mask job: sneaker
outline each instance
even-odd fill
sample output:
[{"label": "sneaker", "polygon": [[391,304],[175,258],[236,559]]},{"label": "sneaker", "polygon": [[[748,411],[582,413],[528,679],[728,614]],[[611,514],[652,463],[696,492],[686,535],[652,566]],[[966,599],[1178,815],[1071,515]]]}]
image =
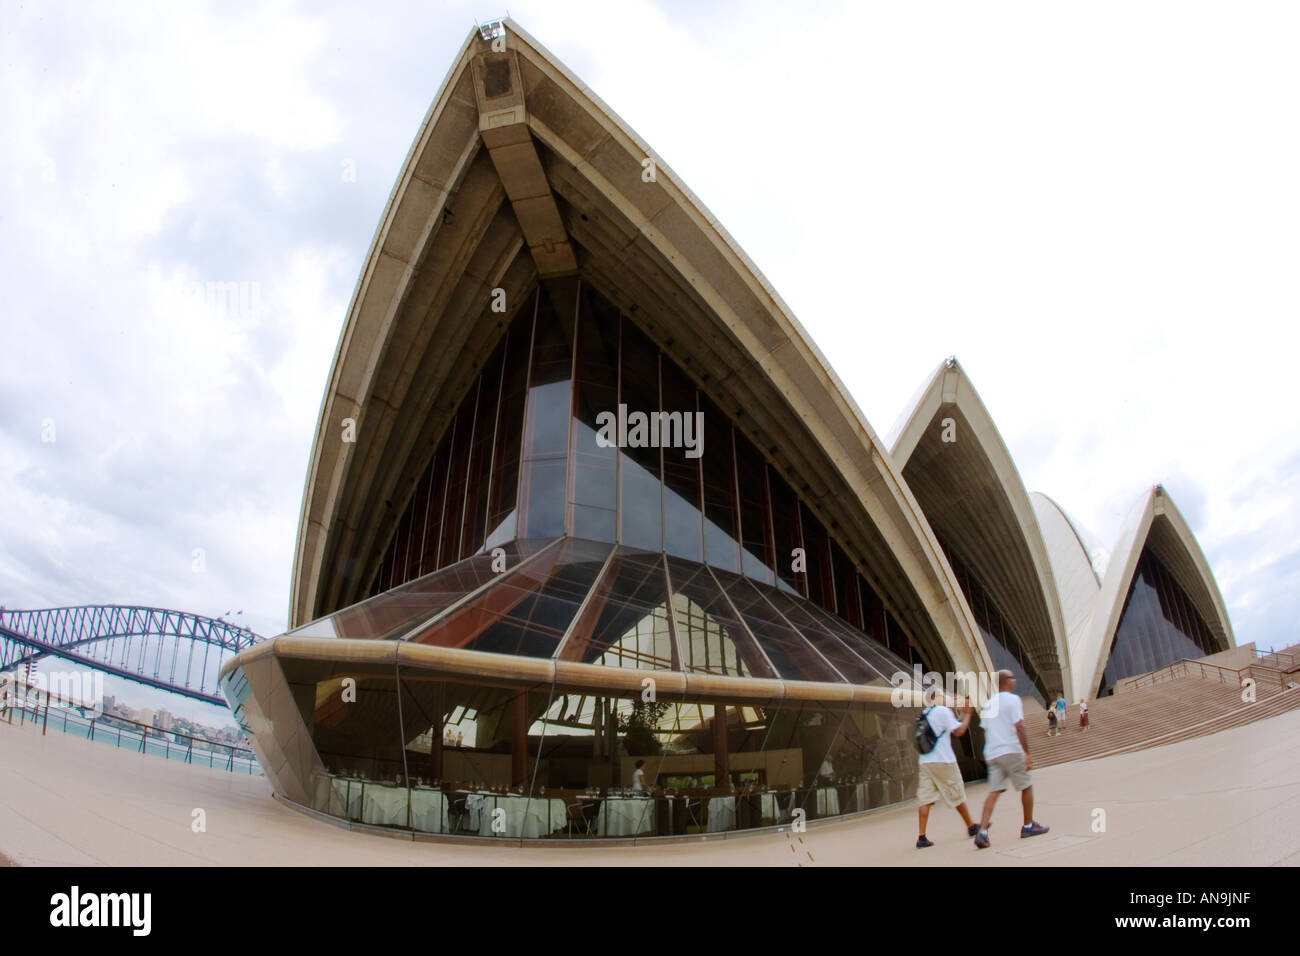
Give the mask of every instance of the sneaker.
[{"label": "sneaker", "polygon": [[977,832],[974,840],[974,844],[977,849],[987,848],[991,845],[988,836],[988,830],[981,830]]},{"label": "sneaker", "polygon": [[916,843],[916,848],[926,848],[934,845],[935,844],[924,835],[920,835]]},{"label": "sneaker", "polygon": [[1036,822],[1031,822],[1031,824],[1023,826],[1020,833],[1021,838],[1025,838],[1040,835],[1049,832],[1049,827],[1041,825]]},{"label": "sneaker", "polygon": [[979,829],[979,825],[973,822],[968,828],[968,837],[974,837],[978,833]]}]

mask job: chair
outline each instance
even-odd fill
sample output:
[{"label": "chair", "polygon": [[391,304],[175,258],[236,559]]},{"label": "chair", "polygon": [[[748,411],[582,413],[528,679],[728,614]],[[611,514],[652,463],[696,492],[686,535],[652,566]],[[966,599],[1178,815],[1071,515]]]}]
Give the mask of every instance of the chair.
[{"label": "chair", "polygon": [[463,825],[468,814],[467,794],[447,794],[447,812],[449,831],[454,832],[463,829]]},{"label": "chair", "polygon": [[692,826],[698,827],[698,832],[704,832],[707,820],[707,808],[703,799],[694,797],[687,797],[685,803],[687,830]]},{"label": "chair", "polygon": [[599,808],[599,804],[595,802],[576,801],[567,805],[567,831],[570,836],[574,835],[575,829],[583,835],[593,835],[595,816]]}]

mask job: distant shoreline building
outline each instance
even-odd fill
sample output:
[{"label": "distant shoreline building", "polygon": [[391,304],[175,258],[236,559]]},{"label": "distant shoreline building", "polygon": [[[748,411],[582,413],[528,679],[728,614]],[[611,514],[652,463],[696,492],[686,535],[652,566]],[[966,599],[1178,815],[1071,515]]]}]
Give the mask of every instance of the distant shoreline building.
[{"label": "distant shoreline building", "polygon": [[[813,342],[733,240],[653,152],[553,56],[508,20],[471,33],[425,119],[381,221],[340,339],[313,447],[298,535],[288,633],[246,649],[222,668],[222,688],[280,800],[356,824],[495,838],[680,836],[777,825],[862,811],[908,799],[917,785],[911,710],[891,706],[898,674],[1014,669],[1027,696],[1096,696],[1129,672],[1234,643],[1218,589],[1186,524],[1160,488],[1147,495],[1100,580],[1058,508],[1027,494],[984,408],[955,360],[943,364],[923,387],[888,448],[876,435]],[[633,421],[620,409],[691,416],[699,442],[609,441],[609,421]],[[644,778],[656,797],[624,793]]]}]

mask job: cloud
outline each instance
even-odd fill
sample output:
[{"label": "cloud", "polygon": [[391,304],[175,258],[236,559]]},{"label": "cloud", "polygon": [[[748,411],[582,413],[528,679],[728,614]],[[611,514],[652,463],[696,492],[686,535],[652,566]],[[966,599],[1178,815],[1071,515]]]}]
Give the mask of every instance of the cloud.
[{"label": "cloud", "polygon": [[[1295,614],[1299,437],[1279,415],[1290,406],[1290,376],[1279,368],[1300,342],[1296,329],[1300,130],[1284,122],[1300,72],[1289,45],[1296,13],[1255,7],[1224,22],[1206,11],[1093,5],[1087,15],[1030,5],[822,6],[794,17],[781,5],[604,4],[526,2],[513,13],[640,133],[726,226],[775,285],[880,433],[939,360],[955,352],[979,388],[1029,487],[1049,493],[1108,545],[1139,494],[1165,481],[1212,560],[1242,640],[1286,643]],[[95,601],[158,604],[214,615],[234,606],[264,635],[283,630],[301,491],[326,377],[356,279],[411,141],[477,11],[468,5],[403,4],[376,11],[341,3],[245,8],[157,3],[101,8],[67,4],[12,9],[0,41],[0,118],[7,144],[0,176],[0,284],[6,291],[0,388],[0,602],[14,607]],[[191,570],[193,549],[204,548],[206,571]]]}]

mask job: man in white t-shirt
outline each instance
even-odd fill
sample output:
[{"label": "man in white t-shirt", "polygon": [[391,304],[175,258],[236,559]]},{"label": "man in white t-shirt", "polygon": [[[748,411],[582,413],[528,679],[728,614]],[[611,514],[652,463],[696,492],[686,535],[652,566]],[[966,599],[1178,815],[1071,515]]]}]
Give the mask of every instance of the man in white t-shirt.
[{"label": "man in white t-shirt", "polygon": [[1028,772],[1032,767],[1023,720],[1023,706],[1020,698],[1013,693],[1017,681],[1011,671],[1002,669],[999,673],[999,692],[988,700],[980,713],[981,727],[985,734],[984,758],[988,767],[989,793],[984,803],[980,825],[975,836],[975,846],[982,849],[989,846],[988,828],[993,810],[998,798],[1009,782],[1021,793],[1025,821],[1021,831],[1022,838],[1045,834],[1050,829],[1033,821],[1032,781]]},{"label": "man in white t-shirt", "polygon": [[916,843],[917,849],[935,845],[926,837],[926,828],[931,806],[940,798],[950,807],[958,811],[967,827],[969,836],[973,836],[977,828],[973,822],[966,806],[964,785],[952,746],[952,736],[963,736],[968,730],[973,714],[972,708],[964,707],[964,717],[960,721],[948,706],[939,705],[927,709],[924,714],[932,730],[938,738],[934,748],[928,753],[918,755],[919,775],[917,793],[919,821],[919,836]]}]

